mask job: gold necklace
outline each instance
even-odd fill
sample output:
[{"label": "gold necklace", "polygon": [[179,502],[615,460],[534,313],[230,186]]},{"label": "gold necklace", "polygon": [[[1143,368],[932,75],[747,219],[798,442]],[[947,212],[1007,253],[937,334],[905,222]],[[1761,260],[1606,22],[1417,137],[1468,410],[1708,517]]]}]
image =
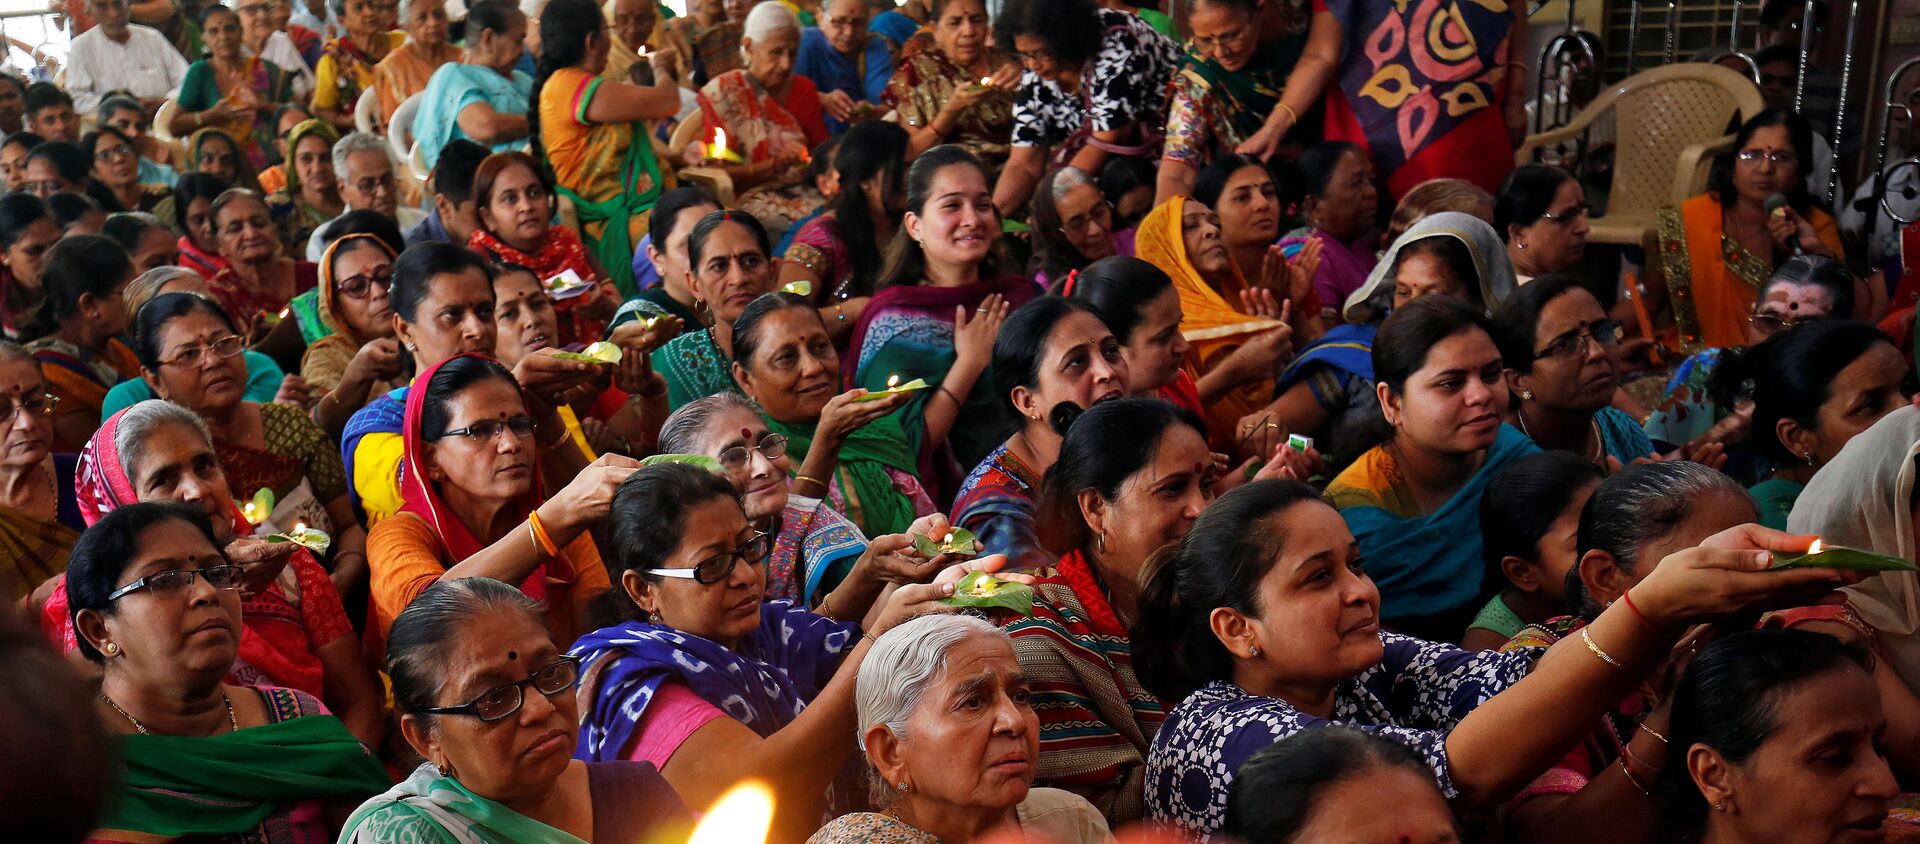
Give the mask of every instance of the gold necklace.
[{"label": "gold necklace", "polygon": [[[151,735],[150,731],[137,719],[121,707],[103,692],[99,696],[107,705],[131,723],[140,735]],[[229,696],[222,691],[222,697],[233,733],[238,731],[237,718]]]},{"label": "gold necklace", "polygon": [[[1597,418],[1590,418],[1590,427],[1596,446],[1594,454],[1590,460],[1596,464],[1604,468],[1606,455],[1604,449],[1604,439],[1597,423]],[[1533,437],[1526,424],[1524,407],[1516,412],[1516,419],[1519,423],[1520,430],[1531,439]]]}]

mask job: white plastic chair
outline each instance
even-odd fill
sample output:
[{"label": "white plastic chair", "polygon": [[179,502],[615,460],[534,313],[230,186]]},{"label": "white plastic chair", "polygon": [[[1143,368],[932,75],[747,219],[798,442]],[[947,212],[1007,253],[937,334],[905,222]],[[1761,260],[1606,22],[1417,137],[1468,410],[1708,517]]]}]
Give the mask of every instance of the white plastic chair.
[{"label": "white plastic chair", "polygon": [[354,109],[354,118],[356,129],[361,132],[372,134],[379,134],[379,101],[377,93],[374,88],[370,87],[364,90],[356,102]]},{"label": "white plastic chair", "polygon": [[410,173],[417,181],[425,182],[430,178],[431,168],[426,163],[424,154],[418,142],[414,141],[405,160]]},{"label": "white plastic chair", "polygon": [[413,124],[420,105],[421,93],[415,93],[401,102],[394,112],[388,123],[387,140],[397,160],[406,160],[410,157],[414,144]]},{"label": "white plastic chair", "polygon": [[171,119],[181,110],[176,98],[170,98],[164,101],[155,114],[151,129],[153,136],[164,142],[171,144],[179,140],[170,130]]}]

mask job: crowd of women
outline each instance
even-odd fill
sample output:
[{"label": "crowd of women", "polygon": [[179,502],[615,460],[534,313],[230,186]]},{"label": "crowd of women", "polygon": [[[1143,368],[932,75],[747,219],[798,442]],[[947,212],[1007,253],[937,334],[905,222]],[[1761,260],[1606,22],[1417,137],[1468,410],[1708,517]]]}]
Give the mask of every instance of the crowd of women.
[{"label": "crowd of women", "polygon": [[[1745,113],[1698,197],[1661,212],[1653,252],[1589,246],[1587,182],[1560,166],[1511,164],[1526,109],[1523,7],[1354,1],[1191,0],[1179,12],[1113,0],[696,0],[678,17],[652,0],[409,0],[236,0],[237,5],[92,0],[71,25],[112,33],[173,20],[190,64],[168,98],[0,83],[0,643],[0,768],[0,839],[37,841],[544,842],[682,840],[744,781],[773,795],[768,841],[1306,841],[1920,841],[1920,432],[1913,317],[1899,260],[1874,268],[1809,194],[1812,130],[1791,110]],[[1866,571],[1815,552],[1815,543],[1876,553]]]}]

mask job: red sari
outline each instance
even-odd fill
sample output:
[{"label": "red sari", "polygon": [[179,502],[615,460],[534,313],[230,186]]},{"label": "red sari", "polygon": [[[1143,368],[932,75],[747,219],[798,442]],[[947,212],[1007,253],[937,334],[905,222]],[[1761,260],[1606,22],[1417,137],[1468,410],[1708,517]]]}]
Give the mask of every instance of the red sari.
[{"label": "red sari", "polygon": [[597,269],[589,258],[585,244],[573,230],[564,226],[551,227],[538,251],[530,253],[515,248],[483,228],[476,229],[469,238],[468,248],[481,253],[493,261],[517,264],[528,267],[542,283],[567,270],[573,270],[582,280],[595,282],[599,289],[570,299],[553,301],[555,311],[565,318],[560,321],[561,345],[592,342],[601,339],[607,327],[606,321],[587,316],[581,306],[604,296],[619,299],[618,292],[607,277]]}]

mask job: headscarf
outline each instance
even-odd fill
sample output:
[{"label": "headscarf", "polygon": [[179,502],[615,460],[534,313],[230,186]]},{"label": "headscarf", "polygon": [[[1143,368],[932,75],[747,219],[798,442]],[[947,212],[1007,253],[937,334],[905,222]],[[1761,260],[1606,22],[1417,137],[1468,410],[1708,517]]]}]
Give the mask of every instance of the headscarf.
[{"label": "headscarf", "polygon": [[374,338],[360,336],[335,310],[338,294],[333,270],[335,259],[343,244],[364,240],[370,242],[391,261],[396,257],[384,241],[371,233],[355,233],[338,238],[329,245],[323,254],[319,266],[318,303],[317,310],[318,318],[334,335],[346,338],[356,349]]},{"label": "headscarf", "polygon": [[317,134],[328,142],[329,149],[339,141],[339,135],[336,129],[325,121],[316,118],[303,121],[292,128],[287,135],[287,160],[284,166],[286,181],[286,192],[288,196],[297,199],[301,190],[300,176],[295,161],[299,142],[307,136]]},{"label": "headscarf", "polygon": [[1516,286],[1516,279],[1505,246],[1493,228],[1478,217],[1462,212],[1440,212],[1421,218],[1400,235],[1373,268],[1364,284],[1346,299],[1342,315],[1350,322],[1369,322],[1390,307],[1393,292],[1394,272],[1400,251],[1416,241],[1439,236],[1452,237],[1466,245],[1474,263],[1482,305],[1489,312],[1497,309],[1512,293]]},{"label": "headscarf", "polygon": [[[432,380],[443,367],[455,360],[470,358],[492,361],[491,357],[475,354],[464,354],[449,358],[423,371],[406,397],[402,435],[405,447],[401,487],[403,501],[402,512],[411,513],[433,528],[452,560],[465,560],[486,547],[447,505],[420,461],[426,445],[421,428],[424,411]],[[510,507],[516,512],[530,512],[542,504],[540,471],[535,460],[529,491]],[[531,588],[521,587],[537,600],[544,595],[544,576],[528,578]],[[516,381],[514,387],[524,407],[526,398]]]},{"label": "headscarf", "polygon": [[[1850,546],[1915,560],[1913,504],[1920,447],[1920,407],[1901,407],[1849,441],[1831,462],[1820,468],[1797,499],[1786,525],[1792,533],[1819,535],[1824,543]],[[1897,672],[1909,688],[1920,689],[1920,575],[1912,572],[1886,572],[1845,590],[1849,603],[1866,623],[1881,633],[1880,644]]]}]

